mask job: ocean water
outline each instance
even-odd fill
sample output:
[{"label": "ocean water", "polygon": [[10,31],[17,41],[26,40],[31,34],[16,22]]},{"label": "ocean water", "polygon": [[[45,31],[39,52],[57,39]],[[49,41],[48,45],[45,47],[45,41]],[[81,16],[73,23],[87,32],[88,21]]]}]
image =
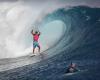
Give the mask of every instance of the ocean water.
[{"label": "ocean water", "polygon": [[[20,67],[0,72],[0,80],[99,80],[100,78],[100,9],[98,8],[92,8],[85,6],[77,6],[70,9],[62,8],[57,10],[52,13],[46,15],[44,19],[42,20],[41,25],[51,22],[55,20],[59,20],[65,23],[66,25],[66,29],[61,37],[58,42],[57,42],[52,46],[48,49],[41,53],[42,55],[43,53],[41,60],[40,60],[36,63],[33,64],[32,61],[34,57],[30,58],[28,57],[27,56],[22,58],[24,64],[25,60],[29,60],[31,59],[30,64],[23,66],[21,65]],[[66,76],[65,74],[67,67],[70,63],[70,62],[74,62],[77,64],[78,68],[82,70],[83,71],[72,75]],[[14,58],[15,62],[13,62],[16,66],[16,61]],[[51,56],[49,57],[46,56]],[[11,62],[10,64],[12,64]]]}]

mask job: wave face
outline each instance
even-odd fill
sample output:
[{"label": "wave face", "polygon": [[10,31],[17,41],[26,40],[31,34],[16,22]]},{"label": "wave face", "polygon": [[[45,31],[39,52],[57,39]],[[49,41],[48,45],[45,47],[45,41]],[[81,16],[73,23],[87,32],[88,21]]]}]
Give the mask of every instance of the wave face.
[{"label": "wave face", "polygon": [[[4,74],[6,74],[9,76],[9,80],[25,80],[29,79],[31,80],[35,79],[40,80],[52,80],[50,79],[57,80],[95,80],[99,80],[100,78],[99,65],[100,67],[100,54],[99,56],[100,50],[100,9],[98,8],[93,8],[82,6],[77,6],[66,10],[66,8],[60,9],[57,10],[52,13],[48,14],[43,20],[43,21],[41,25],[51,22],[55,20],[59,20],[65,23],[66,25],[66,29],[64,33],[58,42],[57,42],[51,47],[42,53],[48,54],[49,56],[54,55],[56,55],[46,60],[44,60],[39,63],[37,63],[38,65],[34,70],[33,65],[29,65],[24,67],[12,70],[9,70],[8,73],[0,74],[2,76],[0,80],[7,80],[8,78],[8,77],[6,78]],[[65,70],[66,70],[66,67],[71,61],[76,62],[79,66],[79,68],[85,70],[85,69],[88,71],[70,76],[61,76],[63,75]],[[11,75],[10,74],[10,73],[15,73]]]},{"label": "wave face", "polygon": [[[68,10],[65,9],[67,8],[60,9],[56,11],[51,14],[48,14],[44,19],[42,23],[43,24],[45,24],[51,22],[55,20],[60,20],[66,24],[66,32],[65,30],[64,34],[58,42],[48,50],[47,49],[47,53],[61,53],[66,52],[67,57],[70,57],[76,55],[85,55],[81,58],[86,58],[90,57],[92,60],[92,58],[94,59],[98,59],[95,57],[100,57],[98,54],[99,54],[100,42],[100,36],[99,38],[100,30],[100,26],[99,28],[100,21],[100,17],[99,12],[100,14],[100,9],[98,8],[91,8],[82,6],[78,6]],[[71,54],[68,53],[71,52]],[[87,54],[89,55],[86,55]],[[99,56],[96,56],[97,55]]]}]

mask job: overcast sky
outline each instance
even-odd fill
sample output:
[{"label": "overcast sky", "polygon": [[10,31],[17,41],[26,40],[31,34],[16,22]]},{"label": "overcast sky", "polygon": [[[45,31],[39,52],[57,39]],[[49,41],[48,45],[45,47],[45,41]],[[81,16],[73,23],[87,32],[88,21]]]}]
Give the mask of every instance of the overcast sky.
[{"label": "overcast sky", "polygon": [[98,6],[100,7],[100,0],[0,0],[2,2],[16,2],[20,1],[25,2],[34,2],[36,4],[41,4],[47,2],[49,6],[49,3],[53,2],[54,4],[55,2],[58,3],[66,4],[73,5],[77,5],[81,4],[86,5],[99,7]]}]

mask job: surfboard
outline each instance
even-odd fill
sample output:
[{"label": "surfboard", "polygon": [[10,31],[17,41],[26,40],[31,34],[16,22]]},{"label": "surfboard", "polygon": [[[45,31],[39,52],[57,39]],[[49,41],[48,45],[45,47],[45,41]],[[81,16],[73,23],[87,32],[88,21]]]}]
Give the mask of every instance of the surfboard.
[{"label": "surfboard", "polygon": [[88,71],[86,70],[79,70],[79,71],[71,73],[65,73],[64,76],[69,76],[81,73],[85,71]]},{"label": "surfboard", "polygon": [[30,57],[33,57],[37,55],[35,55],[30,55]]}]

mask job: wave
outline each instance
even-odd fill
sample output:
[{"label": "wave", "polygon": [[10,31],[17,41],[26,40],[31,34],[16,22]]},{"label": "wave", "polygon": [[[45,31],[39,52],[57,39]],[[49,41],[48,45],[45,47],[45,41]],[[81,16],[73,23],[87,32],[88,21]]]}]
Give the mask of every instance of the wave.
[{"label": "wave", "polygon": [[[60,9],[57,10],[52,13],[47,15],[43,20],[42,25],[46,24],[47,23],[51,22],[55,20],[59,20],[63,21],[66,25],[66,30],[64,34],[59,41],[47,50],[44,52],[50,54],[50,53],[54,55],[55,54],[57,54],[65,52],[67,56],[65,57],[70,57],[76,55],[85,55],[82,57],[90,57],[88,58],[92,57],[96,59],[97,55],[96,57],[97,54],[99,58],[100,56],[98,55],[100,50],[99,51],[100,45],[100,36],[99,38],[100,32],[100,26],[99,28],[100,22],[100,17],[99,12],[100,14],[100,9],[98,8],[92,8],[84,6],[76,6],[78,7],[74,7],[71,9],[66,10],[66,8]],[[72,52],[71,53],[71,54],[68,53]]]},{"label": "wave", "polygon": [[[42,26],[50,22],[57,20],[59,20],[65,23],[66,24],[66,28],[65,31],[59,40],[53,45],[48,49],[46,51],[42,52],[44,54],[45,58],[44,60],[40,60],[36,62],[39,62],[35,64],[40,64],[36,67],[40,69],[38,70],[33,70],[33,73],[32,70],[33,68],[31,67],[34,67],[33,63],[35,59],[37,60],[37,58],[33,59],[34,58],[27,57],[27,56],[14,61],[13,62],[14,58],[13,60],[12,58],[13,64],[14,62],[17,67],[20,67],[16,65],[16,61],[18,62],[17,64],[20,65],[21,68],[14,69],[15,73],[16,72],[21,69],[22,72],[26,73],[28,72],[25,72],[25,69],[29,71],[30,78],[34,77],[32,76],[30,76],[35,74],[36,71],[38,73],[36,74],[40,74],[46,72],[46,73],[50,72],[52,74],[54,74],[54,76],[52,75],[46,74],[46,80],[49,80],[48,77],[52,78],[56,78],[53,80],[58,80],[57,77],[53,77],[55,76],[59,76],[60,74],[57,75],[56,73],[61,73],[61,75],[63,71],[59,71],[64,69],[65,71],[65,66],[71,61],[77,62],[81,67],[79,68],[83,68],[90,69],[90,70],[88,73],[87,78],[90,72],[93,75],[95,75],[91,78],[93,79],[96,77],[95,74],[99,74],[98,69],[100,61],[100,54],[99,56],[100,48],[100,26],[99,28],[100,22],[100,9],[98,8],[92,8],[84,6],[78,6],[70,9],[62,8],[57,10],[52,13],[46,15],[42,20],[41,24]],[[43,75],[36,75],[41,78],[40,80],[43,78],[41,77],[45,78],[44,77]],[[84,80],[84,76],[80,75],[80,78],[83,80]],[[29,66],[21,67],[23,64],[23,66],[26,64]],[[22,75],[25,77],[27,77],[27,75],[25,74]],[[19,63],[21,60],[22,65]],[[81,80],[78,78],[77,76],[77,80]],[[55,70],[55,72],[53,72],[51,71]],[[57,65],[59,65],[58,69],[57,66]],[[93,68],[96,67],[96,69]],[[9,73],[11,72],[9,71],[8,71]],[[96,73],[93,72],[96,71]],[[19,76],[21,74],[20,72]],[[69,76],[68,79],[70,79]],[[40,72],[43,71],[45,72]],[[7,61],[9,61],[8,59]],[[60,70],[59,69],[60,66]],[[24,80],[24,78],[22,79]],[[62,78],[61,80],[63,80]],[[32,65],[29,65],[30,64]],[[87,80],[88,78],[87,79],[85,78]]]}]

